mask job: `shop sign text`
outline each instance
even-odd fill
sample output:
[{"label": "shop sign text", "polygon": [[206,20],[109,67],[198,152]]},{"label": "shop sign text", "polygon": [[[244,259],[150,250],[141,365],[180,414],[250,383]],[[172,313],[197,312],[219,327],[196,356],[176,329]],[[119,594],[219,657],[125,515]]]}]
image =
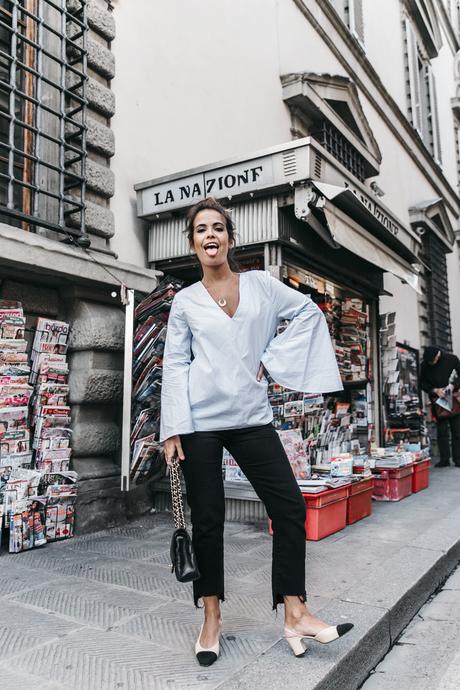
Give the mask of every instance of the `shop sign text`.
[{"label": "shop sign text", "polygon": [[346,180],[343,185],[352,191],[358,199],[375,218],[392,234],[396,236],[399,234],[400,226],[396,223],[390,217],[375,200],[368,196],[360,190],[353,188]]},{"label": "shop sign text", "polygon": [[273,182],[273,169],[271,156],[265,157],[213,170],[157,185],[142,190],[142,215],[147,215],[164,212],[191,205],[208,196],[214,196],[218,198],[229,197],[265,187]]}]

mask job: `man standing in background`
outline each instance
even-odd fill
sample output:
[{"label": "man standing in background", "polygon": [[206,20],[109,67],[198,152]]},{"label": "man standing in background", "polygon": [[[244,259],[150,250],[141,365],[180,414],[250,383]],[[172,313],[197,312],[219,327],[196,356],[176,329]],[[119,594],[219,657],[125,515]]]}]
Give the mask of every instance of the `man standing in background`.
[{"label": "man standing in background", "polygon": [[454,383],[454,390],[452,398],[452,411],[449,412],[436,403],[437,398],[446,398],[446,389],[450,383],[451,375],[455,371],[460,381],[460,360],[456,355],[445,353],[439,348],[435,346],[430,346],[424,349],[420,380],[422,389],[428,394],[432,403],[433,416],[437,424],[437,436],[440,458],[439,462],[434,466],[439,467],[449,467],[451,456],[456,467],[460,467],[460,394],[458,390],[458,383]]}]

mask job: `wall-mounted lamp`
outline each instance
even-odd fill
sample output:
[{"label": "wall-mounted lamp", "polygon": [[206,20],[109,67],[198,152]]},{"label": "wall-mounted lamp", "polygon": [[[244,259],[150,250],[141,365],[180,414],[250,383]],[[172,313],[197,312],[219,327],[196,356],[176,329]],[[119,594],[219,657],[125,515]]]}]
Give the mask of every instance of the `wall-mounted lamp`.
[{"label": "wall-mounted lamp", "polygon": [[376,181],[372,181],[370,184],[370,187],[376,196],[381,197],[382,197],[386,194],[385,193],[378,185]]}]

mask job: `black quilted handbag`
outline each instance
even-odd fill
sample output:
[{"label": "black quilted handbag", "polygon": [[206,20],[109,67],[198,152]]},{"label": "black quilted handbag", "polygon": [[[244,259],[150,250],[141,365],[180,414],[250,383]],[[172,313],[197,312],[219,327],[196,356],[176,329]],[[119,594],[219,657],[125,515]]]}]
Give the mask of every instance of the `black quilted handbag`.
[{"label": "black quilted handbag", "polygon": [[176,528],[172,536],[170,548],[171,567],[176,576],[177,580],[181,582],[190,582],[199,578],[200,574],[197,565],[191,538],[186,528],[185,521],[181,487],[179,475],[179,463],[176,459],[170,467],[170,473],[171,493],[174,522]]}]

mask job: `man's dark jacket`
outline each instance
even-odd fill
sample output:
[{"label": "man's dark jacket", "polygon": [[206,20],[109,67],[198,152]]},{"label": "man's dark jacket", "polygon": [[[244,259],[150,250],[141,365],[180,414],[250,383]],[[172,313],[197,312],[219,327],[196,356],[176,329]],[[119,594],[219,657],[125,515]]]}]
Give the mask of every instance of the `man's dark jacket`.
[{"label": "man's dark jacket", "polygon": [[422,389],[432,397],[435,397],[434,388],[445,388],[448,384],[450,375],[455,368],[459,378],[457,385],[460,380],[460,359],[455,355],[442,352],[440,358],[437,363],[433,365],[423,362],[421,366],[420,382]]}]

